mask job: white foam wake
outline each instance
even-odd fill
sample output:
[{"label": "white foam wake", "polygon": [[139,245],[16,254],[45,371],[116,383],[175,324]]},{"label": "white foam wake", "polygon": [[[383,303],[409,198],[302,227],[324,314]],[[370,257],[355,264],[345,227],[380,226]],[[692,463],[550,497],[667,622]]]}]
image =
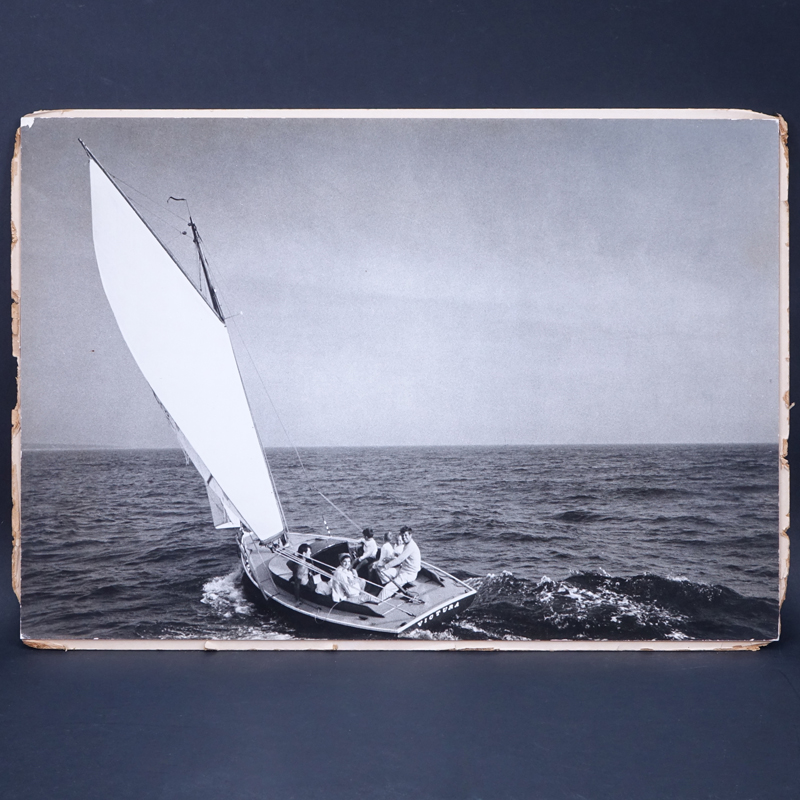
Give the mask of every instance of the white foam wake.
[{"label": "white foam wake", "polygon": [[241,584],[241,569],[237,568],[227,575],[212,578],[203,585],[203,591],[201,602],[211,607],[223,617],[230,620],[234,615],[251,616],[254,610],[252,603],[245,597]]}]

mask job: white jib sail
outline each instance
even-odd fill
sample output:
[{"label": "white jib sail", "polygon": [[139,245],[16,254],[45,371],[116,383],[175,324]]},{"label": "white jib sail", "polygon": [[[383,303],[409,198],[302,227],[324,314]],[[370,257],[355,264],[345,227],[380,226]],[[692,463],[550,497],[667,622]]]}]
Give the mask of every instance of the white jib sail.
[{"label": "white jib sail", "polygon": [[90,158],[92,220],[95,251],[103,286],[123,337],[148,383],[176,426],[210,475],[203,474],[210,496],[213,489],[229,519],[243,523],[264,541],[285,530],[281,510],[254,424],[226,327],[101,168]]}]

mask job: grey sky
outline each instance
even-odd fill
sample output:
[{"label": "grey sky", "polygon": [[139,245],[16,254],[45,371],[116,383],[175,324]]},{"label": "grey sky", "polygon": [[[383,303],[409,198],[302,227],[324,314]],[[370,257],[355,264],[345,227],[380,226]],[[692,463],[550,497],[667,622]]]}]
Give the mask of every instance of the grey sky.
[{"label": "grey sky", "polygon": [[778,127],[773,120],[102,120],[40,119],[22,133],[22,445],[176,447],[175,438],[121,339],[100,283],[92,246],[87,159],[76,139],[82,138],[111,173],[162,204],[171,195],[188,197],[228,313],[242,313],[229,324],[262,438],[267,446],[288,444],[249,360],[251,355],[296,445],[373,445],[776,441],[778,419]]}]

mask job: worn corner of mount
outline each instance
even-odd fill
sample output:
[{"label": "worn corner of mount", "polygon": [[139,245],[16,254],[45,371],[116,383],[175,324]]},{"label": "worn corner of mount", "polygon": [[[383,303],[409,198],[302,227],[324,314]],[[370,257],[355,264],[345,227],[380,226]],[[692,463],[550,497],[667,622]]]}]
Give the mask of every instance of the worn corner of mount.
[{"label": "worn corner of mount", "polygon": [[46,640],[24,639],[20,640],[28,647],[41,650],[56,650],[67,651],[70,649],[65,643],[56,641]]}]

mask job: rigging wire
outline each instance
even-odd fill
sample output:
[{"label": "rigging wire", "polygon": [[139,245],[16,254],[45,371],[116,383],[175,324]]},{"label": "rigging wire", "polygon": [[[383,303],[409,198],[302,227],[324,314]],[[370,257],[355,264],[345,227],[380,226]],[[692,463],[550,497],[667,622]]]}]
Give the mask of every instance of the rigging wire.
[{"label": "rigging wire", "polygon": [[165,211],[177,219],[181,220],[185,225],[186,221],[181,215],[171,210],[171,208],[162,204],[158,201],[150,197],[145,193],[109,172],[108,174],[117,182],[125,186],[132,191],[161,211]]},{"label": "rigging wire", "polygon": [[312,479],[308,472],[301,456],[286,428],[274,402],[268,390],[261,374],[257,367],[244,338],[236,323],[236,317],[231,317],[242,345],[258,378],[262,388],[271,406],[287,440],[292,448],[301,467],[304,476],[311,488],[336,510],[340,515],[354,526],[359,532],[364,527],[356,522],[341,509],[321,491]]},{"label": "rigging wire", "polygon": [[[184,236],[188,235],[186,228],[186,220],[182,217],[159,203],[120,179],[116,176],[109,172],[114,181],[123,185],[132,192],[141,196],[135,202],[142,206],[146,205],[141,198],[149,203],[148,213],[160,220],[165,225]],[[160,215],[158,211],[166,211],[174,217],[183,223],[183,228],[179,228],[171,221]],[[133,203],[133,198],[127,198]]]}]

